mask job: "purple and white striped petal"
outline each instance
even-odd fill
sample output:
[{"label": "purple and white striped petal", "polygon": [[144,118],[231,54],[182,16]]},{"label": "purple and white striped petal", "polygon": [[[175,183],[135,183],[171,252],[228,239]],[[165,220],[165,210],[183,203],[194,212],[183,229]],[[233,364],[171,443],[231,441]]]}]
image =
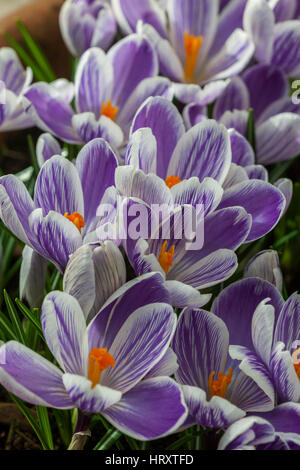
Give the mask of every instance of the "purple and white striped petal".
[{"label": "purple and white striped petal", "polygon": [[57,91],[55,87],[50,84],[40,82],[31,86],[25,94],[26,100],[23,107],[29,116],[38,127],[47,132],[51,132],[66,142],[75,143],[80,143],[78,136],[74,130],[72,124],[72,119],[74,112],[71,105],[62,100],[59,91]]},{"label": "purple and white striped petal", "polygon": [[[213,303],[212,308],[212,312],[214,313],[224,321],[229,331],[230,339],[230,344],[239,344],[253,350],[253,345],[251,335],[251,329],[253,314],[260,302],[267,298],[271,298],[270,304],[275,308],[275,317],[278,318],[283,304],[283,300],[279,291],[271,283],[255,278],[249,278],[234,283],[223,290]],[[238,330],[236,327],[237,323],[239,326]]]},{"label": "purple and white striped petal", "polygon": [[156,55],[152,46],[144,36],[139,34],[133,34],[117,42],[109,51],[107,55],[113,67],[114,75],[114,79],[112,95],[112,105],[122,108],[125,103],[131,94],[142,80],[147,78],[156,76],[158,73],[158,64]]},{"label": "purple and white striped petal", "polygon": [[174,432],[180,428],[186,418],[187,412],[182,393],[178,385],[175,381],[167,377],[160,377],[158,378],[152,378],[142,381],[124,395],[120,401],[115,405],[105,410],[103,414],[107,420],[122,432],[137,439],[144,440],[154,439]]},{"label": "purple and white striped petal", "polygon": [[286,350],[284,343],[278,342],[273,349],[270,361],[270,369],[277,393],[281,402],[285,402],[289,401],[298,402],[300,399],[300,382],[293,361],[291,353]]},{"label": "purple and white striped petal", "polygon": [[252,216],[252,226],[247,238],[247,242],[256,240],[268,233],[278,223],[286,204],[285,198],[279,190],[269,183],[259,180],[250,180],[238,184],[226,190],[220,205],[220,208],[235,206],[239,205],[245,208],[248,213]]},{"label": "purple and white striped petal", "polygon": [[274,186],[278,188],[283,194],[286,200],[286,204],[285,207],[283,214],[284,215],[288,209],[292,200],[293,192],[293,181],[287,178],[281,178],[274,183]]},{"label": "purple and white striped petal", "polygon": [[13,175],[8,175],[0,178],[0,214],[1,218],[7,227],[22,241],[26,244],[30,245],[30,228],[28,219],[35,207],[33,202],[24,184],[18,178]]},{"label": "purple and white striped petal", "polygon": [[268,303],[270,299],[266,298],[257,307],[253,313],[251,329],[252,335],[252,340],[254,349],[263,362],[268,366],[270,361],[273,340],[274,326],[274,307]]},{"label": "purple and white striped petal", "polygon": [[229,83],[223,92],[217,100],[213,111],[214,119],[219,120],[223,114],[227,111],[234,111],[235,109],[242,110],[248,110],[250,106],[250,102],[249,95],[247,88],[243,80],[239,77],[234,77]]},{"label": "purple and white striped petal", "polygon": [[31,308],[40,308],[44,295],[44,290],[46,281],[47,261],[43,258],[35,251],[26,244],[22,253],[22,261],[19,278],[19,293],[20,299],[26,299]]},{"label": "purple and white striped petal", "polygon": [[252,147],[246,138],[234,129],[230,129],[229,132],[231,145],[232,157],[232,162],[243,167],[255,164],[255,156]]},{"label": "purple and white striped petal", "polygon": [[116,156],[107,142],[103,139],[95,139],[84,146],[79,153],[76,160],[76,166],[80,179],[83,192],[84,208],[84,218],[87,226],[84,229],[84,233],[89,232],[92,227],[93,223],[96,218],[97,209],[102,199],[106,189],[114,184],[114,174],[118,164]]},{"label": "purple and white striped petal", "polygon": [[181,313],[172,343],[172,348],[177,356],[179,367],[175,375],[177,380],[182,384],[189,385],[202,388],[208,392],[208,382],[211,372],[224,372],[227,360],[229,341],[228,331],[223,321],[211,313],[204,310],[187,308]]},{"label": "purple and white striped petal", "polygon": [[244,278],[258,277],[269,282],[275,286],[280,293],[282,290],[282,282],[283,282],[281,269],[280,268],[279,258],[277,252],[273,250],[265,250],[260,252],[249,260],[244,270]]},{"label": "purple and white striped petal", "polygon": [[151,173],[156,174],[157,160],[156,162],[157,147],[157,143],[155,138],[150,128],[146,127],[147,128],[141,128],[136,131],[132,134],[127,147],[125,158],[125,164],[130,165],[143,170],[146,174]]},{"label": "purple and white striped petal", "polygon": [[171,193],[173,197],[174,203],[179,205],[190,204],[194,206],[203,205],[203,213],[205,216],[215,210],[218,206],[222,198],[223,192],[222,188],[218,182],[211,178],[206,178],[201,182],[195,177],[182,181],[171,188]]},{"label": "purple and white striped petal", "polygon": [[38,139],[36,147],[36,154],[38,163],[40,167],[48,160],[53,156],[56,155],[61,155],[61,147],[57,140],[50,134],[48,133],[42,133]]},{"label": "purple and white striped petal", "polygon": [[300,72],[300,23],[296,20],[292,20],[290,21],[282,22],[275,25],[274,31],[275,35],[273,53],[271,63],[281,68],[288,76],[297,77]]},{"label": "purple and white striped petal", "polygon": [[10,341],[0,347],[0,383],[9,391],[25,401],[36,405],[66,409],[75,407],[69,398],[62,381],[63,374],[60,369],[38,354],[22,344],[15,341]]},{"label": "purple and white striped petal", "polygon": [[204,73],[204,80],[217,80],[229,78],[238,74],[246,67],[252,57],[254,50],[254,46],[247,33],[240,29],[236,29],[229,37],[222,48],[208,63]]},{"label": "purple and white striped petal", "polygon": [[198,424],[210,428],[223,428],[244,417],[246,413],[227,400],[218,396],[213,396],[208,402],[205,391],[197,387],[184,385],[182,387],[184,398],[190,414]]},{"label": "purple and white striped petal", "polygon": [[42,208],[45,217],[51,210],[63,215],[66,213],[71,214],[77,212],[84,217],[84,205],[82,188],[79,176],[75,166],[68,160],[59,156],[55,156],[45,162],[39,173],[35,186],[35,192],[34,201],[37,208]]},{"label": "purple and white striped petal", "polygon": [[54,291],[47,295],[43,303],[42,308],[41,321],[44,334],[47,344],[52,353],[65,372],[73,374],[87,375],[88,361],[88,346],[85,317],[77,300],[70,295],[64,292]]},{"label": "purple and white striped petal", "polygon": [[291,351],[294,346],[294,342],[296,344],[300,337],[300,294],[295,293],[285,302],[279,316],[276,326],[274,338],[274,345],[278,341],[284,342],[286,349]]},{"label": "purple and white striped petal", "polygon": [[[237,406],[242,409],[248,413],[260,412],[267,411],[272,409],[274,405],[273,401],[258,384],[255,380],[247,375],[240,370],[236,377],[232,386],[228,392],[228,399]],[[237,361],[233,361],[234,366]]]},{"label": "purple and white striped petal", "polygon": [[139,19],[143,22],[151,25],[156,29],[158,33],[165,37],[166,33],[165,27],[166,19],[164,13],[155,0],[145,0],[142,2],[139,0],[112,0],[113,11],[122,30],[125,35],[135,32]]},{"label": "purple and white striped petal", "polygon": [[88,326],[89,346],[91,350],[94,347],[105,347],[109,349],[117,334],[124,323],[131,314],[143,306],[154,303],[169,303],[170,298],[164,284],[164,279],[162,275],[158,273],[150,273],[134,279],[126,283],[113,294],[106,302],[98,314]]},{"label": "purple and white striped petal", "polygon": [[85,377],[78,375],[68,373],[63,375],[62,379],[67,392],[75,407],[76,407],[86,412],[93,413],[101,413],[107,408],[117,403],[121,399],[122,395],[120,391],[109,388],[99,384],[92,388],[91,385],[91,381]]},{"label": "purple and white striped petal", "polygon": [[166,280],[165,285],[170,295],[170,304],[174,306],[179,308],[192,307],[199,308],[208,303],[211,298],[211,294],[202,294],[196,289],[188,285],[178,281],[174,280]]},{"label": "purple and white striped petal", "polygon": [[256,138],[257,144],[257,156],[258,162],[264,165],[267,165],[290,159],[298,155],[300,151],[300,116],[292,113],[282,113],[271,117],[259,126],[257,128]]},{"label": "purple and white striped petal", "polygon": [[184,134],[184,125],[180,114],[175,106],[167,100],[159,97],[149,98],[142,106],[137,113],[134,119],[131,130],[131,134],[141,128],[150,127],[153,134],[156,139],[157,145],[157,175],[164,179],[167,177],[167,169],[171,159],[174,150],[178,141]]},{"label": "purple and white striped petal", "polygon": [[269,63],[272,57],[274,36],[275,16],[271,8],[265,0],[249,0],[245,9],[243,21],[244,30],[249,34],[255,46],[255,50],[254,55],[258,62],[265,63]]},{"label": "purple and white striped petal", "polygon": [[182,180],[193,176],[197,176],[201,182],[206,177],[210,177],[216,180],[221,184],[223,183],[229,170],[231,159],[231,152],[229,135],[226,129],[212,120],[207,120],[195,126],[183,135],[177,144],[168,167],[167,174],[179,176]]},{"label": "purple and white striped petal", "polygon": [[42,209],[36,209],[31,214],[29,219],[30,229],[35,238],[34,241],[34,248],[43,256],[54,263],[61,272],[63,272],[69,260],[70,255],[76,251],[82,244],[82,237],[79,231],[75,225],[61,214],[51,211],[43,218]]},{"label": "purple and white striped petal", "polygon": [[77,114],[73,116],[72,120],[72,124],[78,136],[80,143],[87,143],[94,139],[99,138],[103,138],[114,148],[120,147],[123,142],[124,137],[123,132],[119,125],[111,119],[104,115],[101,115],[99,119],[96,119],[94,113],[90,112],[84,112],[86,113]]},{"label": "purple and white striped petal", "polygon": [[125,392],[133,388],[161,359],[166,352],[175,330],[176,324],[176,317],[171,306],[166,304],[157,303],[142,307],[132,313],[123,324],[116,336],[109,350],[116,361],[115,367],[104,371],[101,377],[101,383],[106,386]]},{"label": "purple and white striped petal", "polygon": [[147,379],[157,377],[166,377],[170,376],[174,374],[178,368],[177,357],[173,350],[169,347],[167,351],[165,354],[162,358],[150,371],[146,376],[145,378]]},{"label": "purple and white striped petal", "polygon": [[99,48],[94,47],[86,51],[81,58],[76,69],[75,82],[75,86],[76,106],[79,113],[88,112],[93,112],[97,119],[101,115],[102,104],[111,98],[111,93],[113,78],[113,68],[111,63],[106,54]]},{"label": "purple and white striped petal", "polygon": [[272,425],[266,420],[258,416],[250,416],[234,422],[225,432],[221,438],[218,445],[218,450],[256,450],[256,446],[264,444],[265,445],[273,442],[275,438],[275,431]]},{"label": "purple and white striped petal", "polygon": [[22,91],[27,80],[27,73],[24,69],[16,52],[12,48],[6,47],[2,47],[0,51],[0,80],[4,83],[6,88],[18,96]]}]

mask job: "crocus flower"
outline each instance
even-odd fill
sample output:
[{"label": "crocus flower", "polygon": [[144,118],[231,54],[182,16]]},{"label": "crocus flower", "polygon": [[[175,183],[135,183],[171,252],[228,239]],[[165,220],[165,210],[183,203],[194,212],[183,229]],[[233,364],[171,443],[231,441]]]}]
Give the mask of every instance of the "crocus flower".
[{"label": "crocus flower", "polygon": [[46,342],[57,362],[58,367],[20,343],[11,340],[0,348],[0,381],[3,386],[23,400],[37,405],[65,409],[78,408],[87,413],[100,413],[110,422],[122,432],[142,440],[152,439],[176,430],[186,418],[186,409],[181,392],[176,382],[166,376],[145,377],[166,356],[176,324],[176,316],[170,306],[165,302],[167,295],[162,285],[161,277],[157,274],[137,279],[122,288],[109,299],[90,325],[86,327],[85,317],[76,299],[66,293],[55,291],[47,295],[43,303],[41,321]]},{"label": "crocus flower", "polygon": [[[294,293],[285,303],[280,293],[273,284],[255,277],[234,283],[224,289],[212,305],[212,311],[224,321],[229,331],[231,357],[241,361],[240,367],[245,373],[254,378],[257,373],[263,373],[266,377],[272,390],[276,397],[277,404],[289,401],[296,402],[300,401],[300,370],[299,366],[300,322],[300,295]],[[235,328],[238,323],[239,329]]]},{"label": "crocus flower", "polygon": [[[258,372],[255,380],[247,376],[244,372],[240,370],[237,361],[233,361],[228,355],[229,343],[229,336],[227,328],[223,321],[212,313],[202,310],[187,308],[181,313],[172,343],[172,348],[177,356],[179,367],[175,374],[176,380],[180,383],[189,412],[188,424],[196,423],[209,428],[225,428],[234,422],[244,417],[247,412],[268,411],[273,409],[274,397],[265,376]],[[239,328],[235,328],[238,335]]]},{"label": "crocus flower", "polygon": [[280,266],[278,254],[275,250],[265,250],[258,253],[253,257],[249,261],[246,266],[244,270],[244,278],[254,277],[258,277],[271,283],[276,286],[276,288],[282,293],[283,278]]},{"label": "crocus flower", "polygon": [[225,432],[218,444],[218,450],[300,450],[300,424],[299,420],[300,404],[286,403],[277,407],[273,410],[267,413],[263,413],[253,416],[249,416],[233,423]]},{"label": "crocus flower", "polygon": [[[273,65],[280,68],[284,73],[293,78],[297,77],[300,72],[299,59],[300,61],[300,20],[290,20],[296,12],[296,7],[295,2],[278,2],[277,9],[274,1],[268,3],[268,0],[248,0],[244,16],[244,28],[251,37],[255,45],[255,49],[254,56],[260,63]],[[271,4],[276,7],[274,12]]]},{"label": "crocus flower", "polygon": [[[129,143],[125,157],[125,163],[140,169],[147,174],[156,174],[161,180],[152,178],[152,186],[156,186],[156,191],[151,192],[162,198],[166,191],[162,190],[162,180],[168,185],[178,202],[190,204],[197,192],[195,178],[198,178],[200,183],[206,178],[212,178],[224,188],[222,199],[214,208],[222,209],[239,206],[243,207],[252,218],[252,226],[246,241],[253,241],[268,233],[276,224],[280,218],[286,206],[285,196],[280,189],[265,181],[264,169],[254,165],[254,153],[247,141],[240,136],[233,135],[221,125],[212,120],[207,120],[194,126],[186,132],[181,115],[172,103],[161,97],[147,99],[137,113],[132,124]],[[135,193],[125,193],[126,196],[135,196],[150,202],[141,195],[146,193],[147,188],[145,178],[143,178],[143,187],[136,186]],[[124,173],[124,187],[128,177],[125,170],[120,169],[117,173],[121,178]],[[234,177],[232,177],[232,162],[235,166]],[[245,172],[241,166],[249,167]]]},{"label": "crocus flower", "polygon": [[12,48],[4,47],[0,49],[0,78],[1,84],[0,95],[0,131],[9,131],[28,128],[32,126],[33,123],[29,116],[24,113],[22,102],[22,97],[26,91],[32,80],[32,71],[30,68],[24,69],[16,53]]},{"label": "crocus flower", "polygon": [[[256,153],[258,163],[267,165],[292,158],[300,153],[300,105],[294,104],[289,94],[289,83],[285,75],[277,67],[266,65],[257,65],[248,69],[241,78],[235,77],[217,100],[214,110],[214,118],[229,128],[235,128],[241,135],[246,135],[249,114],[248,111],[250,107],[254,109],[254,117],[256,128]],[[190,124],[194,125],[199,119],[204,119],[201,115],[202,110],[196,106],[192,106],[187,112],[190,117]]]},{"label": "crocus flower", "polygon": [[98,222],[96,216],[97,208],[107,187],[112,185],[114,180],[114,174],[117,163],[116,157],[107,143],[102,139],[97,139],[87,145],[79,152],[76,162],[76,166],[68,160],[58,155],[47,160],[40,170],[35,187],[34,201],[30,196],[24,184],[14,175],[7,175],[0,178],[0,214],[3,221],[10,230],[21,240],[45,258],[53,262],[59,270],[63,272],[69,260],[69,256],[73,253],[84,243],[91,241],[99,241],[94,232]]},{"label": "crocus flower", "polygon": [[69,50],[73,56],[80,57],[85,51],[91,47],[99,47],[105,50],[111,45],[116,34],[116,21],[109,2],[105,0],[66,0],[63,4],[59,16],[59,23],[62,36]]},{"label": "crocus flower", "polygon": [[[254,47],[250,38],[240,27],[245,1],[242,0],[237,7],[236,2],[232,1],[219,16],[217,0],[169,0],[166,5],[166,11],[160,7],[158,3],[153,0],[142,1],[136,0],[112,0],[112,5],[119,24],[125,34],[135,31],[136,27],[141,28],[154,45],[158,56],[161,73],[175,82],[175,93],[178,99],[185,103],[194,102],[206,104],[214,100],[225,84],[221,81],[237,74],[243,70],[253,55]],[[213,83],[201,89],[199,85],[207,84],[212,81]],[[141,26],[138,21],[143,22]]]},{"label": "crocus flower", "polygon": [[26,299],[31,308],[38,308],[41,306],[44,296],[44,291],[46,280],[47,260],[41,256],[29,246],[26,245],[23,250],[22,257],[22,261],[19,278],[19,291],[21,299]]},{"label": "crocus flower", "polygon": [[126,268],[124,258],[116,244],[109,240],[92,245],[85,244],[72,254],[66,268],[63,279],[63,290],[77,299],[88,321],[97,314],[108,298],[119,288],[126,282]]},{"label": "crocus flower", "polygon": [[68,94],[64,99],[52,85],[41,82],[31,86],[25,95],[26,99],[24,105],[27,112],[40,128],[57,136],[64,141],[79,144],[89,141],[97,137],[103,137],[115,148],[119,147],[127,133],[133,117],[139,107],[148,96],[163,95],[171,98],[170,83],[165,77],[156,77],[158,70],[157,58],[149,41],[141,34],[133,34],[114,45],[106,55],[102,49],[94,47],[86,51],[80,59],[76,70],[75,81],[75,112],[70,104],[72,97]]},{"label": "crocus flower", "polygon": [[36,148],[36,156],[40,169],[46,161],[55,155],[62,155],[62,151],[61,147],[59,143],[51,134],[47,133],[42,133],[39,137],[37,141]]}]

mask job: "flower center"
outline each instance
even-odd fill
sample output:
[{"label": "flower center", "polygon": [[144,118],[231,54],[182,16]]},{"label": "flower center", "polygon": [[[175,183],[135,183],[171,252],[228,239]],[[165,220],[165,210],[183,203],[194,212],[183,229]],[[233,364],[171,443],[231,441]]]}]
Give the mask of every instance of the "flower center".
[{"label": "flower center", "polygon": [[166,249],[167,245],[167,241],[165,241],[162,246],[158,260],[166,275],[172,265],[174,255],[175,251],[175,247],[176,246],[172,245],[168,252]]},{"label": "flower center", "polygon": [[92,381],[92,389],[99,383],[101,372],[105,370],[109,367],[114,367],[116,362],[112,355],[108,353],[106,348],[102,348],[100,349],[95,347],[90,351],[89,358],[88,380]]},{"label": "flower center", "polygon": [[194,82],[194,74],[197,62],[197,60],[203,41],[203,36],[198,36],[190,35],[187,30],[184,33],[184,47],[186,56],[186,60],[184,72],[184,77],[186,81],[190,82]]},{"label": "flower center", "polygon": [[85,222],[83,217],[77,212],[75,212],[69,215],[67,211],[64,215],[64,217],[65,217],[73,223],[78,229],[81,233],[81,229],[85,226]]},{"label": "flower center", "polygon": [[292,358],[295,370],[297,375],[300,381],[300,357],[298,357],[300,354],[300,348],[296,349],[298,350],[295,350],[292,356]]},{"label": "flower center", "polygon": [[232,375],[233,371],[231,367],[230,366],[228,374],[224,374],[221,372],[218,373],[218,379],[214,379],[215,373],[215,371],[212,371],[209,376],[208,383],[209,390],[211,399],[214,396],[218,396],[224,398],[226,394],[227,390],[228,387],[231,382]]},{"label": "flower center", "polygon": [[182,180],[179,179],[179,176],[173,175],[171,175],[167,177],[165,181],[166,185],[171,189],[174,186],[182,181]]},{"label": "flower center", "polygon": [[102,103],[101,112],[100,114],[105,116],[109,118],[114,121],[115,117],[116,118],[119,108],[116,106],[112,106],[111,101],[112,100],[108,100],[106,103]]}]

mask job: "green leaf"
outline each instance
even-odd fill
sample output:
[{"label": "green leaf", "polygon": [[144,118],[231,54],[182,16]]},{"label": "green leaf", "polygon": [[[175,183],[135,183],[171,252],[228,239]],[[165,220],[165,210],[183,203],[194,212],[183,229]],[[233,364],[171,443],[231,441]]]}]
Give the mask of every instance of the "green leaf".
[{"label": "green leaf", "polygon": [[4,313],[0,311],[0,324],[1,328],[7,337],[7,340],[13,340],[18,341],[18,338],[13,330],[11,322],[9,320]]},{"label": "green leaf", "polygon": [[252,108],[249,109],[249,114],[247,126],[247,139],[251,145],[255,153],[256,153],[256,136],[255,127],[254,112]]},{"label": "green leaf", "polygon": [[31,161],[34,171],[36,177],[39,173],[39,166],[37,161],[35,147],[32,136],[28,134],[27,138],[30,156]]},{"label": "green leaf", "polygon": [[27,342],[23,327],[16,310],[13,303],[5,289],[4,291],[4,298],[7,308],[11,321],[13,329],[18,339],[18,341],[27,346]]},{"label": "green leaf", "polygon": [[113,429],[109,429],[103,437],[94,448],[93,450],[106,450],[110,448],[122,435],[123,434],[119,431]]},{"label": "green leaf", "polygon": [[52,432],[49,419],[48,411],[46,407],[40,406],[36,406],[36,409],[40,426],[41,429],[44,435],[45,440],[47,444],[47,446],[50,450],[54,450],[54,446],[53,441]]},{"label": "green leaf", "polygon": [[32,427],[36,434],[44,450],[50,450],[38,424],[32,413],[28,408],[24,403],[22,403],[24,402],[14,395],[10,393],[9,394],[10,398],[11,397],[12,401],[14,401],[20,410],[24,415]]},{"label": "green leaf", "polygon": [[35,60],[37,64],[40,69],[44,74],[46,78],[46,81],[50,82],[55,80],[56,78],[55,74],[52,69],[46,57],[40,48],[21,21],[17,21],[17,25],[20,32],[32,56]]},{"label": "green leaf", "polygon": [[43,332],[40,321],[34,313],[35,312],[31,312],[29,308],[23,304],[20,300],[16,298],[15,301],[19,309],[28,320],[33,324],[35,328],[38,332],[39,336],[44,340]]}]

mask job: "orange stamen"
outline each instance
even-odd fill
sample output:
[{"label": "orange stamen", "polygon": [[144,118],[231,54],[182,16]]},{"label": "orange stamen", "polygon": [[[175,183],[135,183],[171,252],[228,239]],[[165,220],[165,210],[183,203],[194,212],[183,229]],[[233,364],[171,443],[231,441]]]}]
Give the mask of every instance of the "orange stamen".
[{"label": "orange stamen", "polygon": [[162,246],[158,260],[165,273],[167,274],[169,270],[172,265],[174,255],[175,251],[175,247],[176,246],[172,245],[168,252],[166,249],[167,245],[167,241],[165,241]]},{"label": "orange stamen", "polygon": [[88,378],[92,383],[92,389],[99,383],[101,372],[105,370],[109,367],[114,367],[116,362],[112,355],[108,353],[106,348],[102,348],[100,349],[95,347],[91,351],[89,357],[89,361]]},{"label": "orange stamen", "polygon": [[184,77],[186,81],[190,82],[194,82],[194,74],[197,62],[198,57],[203,41],[203,36],[198,36],[190,35],[187,30],[184,33],[184,46],[186,57],[186,62],[184,72]]},{"label": "orange stamen", "polygon": [[114,121],[118,113],[119,108],[116,106],[112,106],[111,101],[112,100],[108,100],[105,104],[105,101],[102,105],[101,110],[101,115],[103,115],[109,118]]},{"label": "orange stamen", "polygon": [[300,381],[300,358],[298,357],[300,354],[300,348],[296,349],[298,350],[295,350],[292,356],[292,358],[295,370],[297,375]]},{"label": "orange stamen", "polygon": [[165,181],[166,185],[171,189],[174,186],[182,181],[182,180],[179,179],[179,176],[173,175],[171,175],[167,177]]},{"label": "orange stamen", "polygon": [[85,222],[82,216],[77,212],[75,212],[69,215],[67,211],[64,215],[64,217],[65,217],[73,223],[78,229],[81,233],[81,229],[85,226]]},{"label": "orange stamen", "polygon": [[218,373],[218,379],[214,380],[215,372],[215,371],[211,372],[209,376],[208,383],[209,390],[211,399],[214,396],[218,396],[224,398],[226,394],[227,390],[228,387],[231,382],[232,375],[233,371],[231,367],[230,366],[228,374],[224,374],[221,372]]}]

